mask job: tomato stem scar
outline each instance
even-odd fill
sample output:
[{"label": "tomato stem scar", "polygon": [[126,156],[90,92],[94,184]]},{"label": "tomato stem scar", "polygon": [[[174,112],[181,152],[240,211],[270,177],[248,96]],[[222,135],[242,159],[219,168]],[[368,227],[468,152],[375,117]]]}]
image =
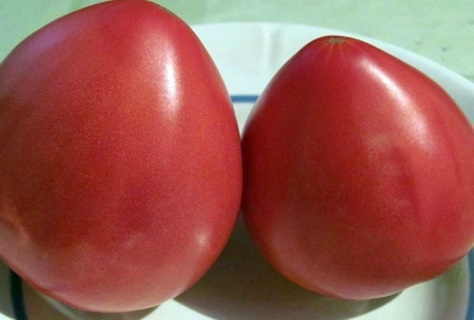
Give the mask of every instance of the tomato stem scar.
[{"label": "tomato stem scar", "polygon": [[337,36],[333,36],[335,37],[330,37],[328,40],[329,43],[332,44],[343,44],[345,42],[345,38]]}]

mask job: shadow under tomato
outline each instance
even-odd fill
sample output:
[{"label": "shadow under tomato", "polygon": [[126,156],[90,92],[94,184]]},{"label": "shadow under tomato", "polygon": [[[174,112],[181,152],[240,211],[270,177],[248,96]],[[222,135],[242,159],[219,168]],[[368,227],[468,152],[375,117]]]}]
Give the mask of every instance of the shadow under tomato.
[{"label": "shadow under tomato", "polygon": [[[16,275],[12,273],[9,267],[0,260],[0,315],[4,315],[8,319],[29,320],[68,320],[72,319],[89,320],[138,320],[146,318],[149,314],[153,313],[159,306],[152,308],[130,312],[122,313],[96,313],[83,311],[70,307],[44,295],[38,292]],[[15,307],[17,312],[13,312]],[[17,313],[20,309],[20,314]]]},{"label": "shadow under tomato", "polygon": [[316,294],[298,286],[285,279],[272,268],[261,255],[253,244],[246,230],[242,220],[240,219],[229,242],[220,257],[206,275],[192,288],[177,298],[176,301],[207,316],[221,320],[240,320],[269,319],[273,320],[284,319],[300,320],[313,319],[336,320],[346,319],[367,313],[384,305],[392,300],[396,295],[378,299],[362,301],[350,301],[331,298]]},{"label": "shadow under tomato", "polygon": [[29,320],[68,320],[72,319],[83,320],[136,320],[144,319],[160,306],[152,308],[130,312],[122,313],[97,313],[84,311],[73,308],[44,295],[39,293],[25,282],[23,282],[23,298],[25,306],[25,312]]}]

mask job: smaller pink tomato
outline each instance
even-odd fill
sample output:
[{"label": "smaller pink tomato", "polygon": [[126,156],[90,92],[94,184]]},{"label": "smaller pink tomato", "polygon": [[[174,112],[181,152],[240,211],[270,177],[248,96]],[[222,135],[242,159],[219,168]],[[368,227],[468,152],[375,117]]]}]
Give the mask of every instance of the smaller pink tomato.
[{"label": "smaller pink tomato", "polygon": [[434,82],[418,71],[388,54],[362,41],[344,37],[323,37],[308,44],[286,63],[269,84],[258,101],[246,125],[243,138],[244,182],[243,211],[246,223],[255,241],[270,263],[285,276],[304,287],[324,294],[350,299],[365,299],[386,296],[441,274],[462,258],[474,244],[474,133],[470,124],[451,98]]}]

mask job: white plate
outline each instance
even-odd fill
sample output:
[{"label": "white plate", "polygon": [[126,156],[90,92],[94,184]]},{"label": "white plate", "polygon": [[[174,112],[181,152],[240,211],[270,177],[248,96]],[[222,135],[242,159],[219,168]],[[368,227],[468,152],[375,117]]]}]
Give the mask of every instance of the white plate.
[{"label": "white plate", "polygon": [[[289,282],[276,273],[264,260],[251,242],[240,220],[234,233],[222,255],[201,281],[183,295],[158,307],[142,311],[120,314],[94,314],[71,309],[39,294],[26,284],[9,287],[10,275],[8,268],[0,262],[0,320],[14,319],[13,304],[17,307],[21,320],[22,307],[30,320],[85,319],[149,319],[172,320],[180,319],[199,320],[209,319],[230,320],[287,320],[313,319],[336,320],[348,319],[371,320],[381,319],[390,320],[474,320],[474,251],[451,270],[436,279],[410,288],[397,295],[382,299],[356,302],[335,300],[311,293]],[[257,96],[282,64],[305,44],[315,38],[329,34],[344,34],[365,40],[395,55],[428,74],[447,90],[474,124],[474,84],[462,77],[426,59],[394,46],[364,37],[343,32],[314,27],[282,24],[248,23],[228,23],[196,26],[195,30],[213,57],[232,96],[241,129]]]}]

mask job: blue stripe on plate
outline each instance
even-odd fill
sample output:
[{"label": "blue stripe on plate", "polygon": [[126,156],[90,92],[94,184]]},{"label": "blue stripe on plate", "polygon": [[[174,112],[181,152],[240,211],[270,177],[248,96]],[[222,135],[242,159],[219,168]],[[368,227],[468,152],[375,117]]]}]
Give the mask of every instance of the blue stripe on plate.
[{"label": "blue stripe on plate", "polygon": [[25,308],[23,290],[22,279],[14,272],[10,270],[10,293],[12,304],[14,317],[18,320],[28,320]]},{"label": "blue stripe on plate", "polygon": [[469,270],[470,286],[470,290],[468,304],[468,308],[466,316],[466,320],[474,320],[474,249],[472,249],[469,253],[468,255],[469,259]]},{"label": "blue stripe on plate", "polygon": [[[23,289],[22,282],[21,278],[15,273],[11,270],[10,283],[10,293],[13,306],[14,315],[17,320],[28,320],[25,308],[23,293]],[[469,275],[470,282],[469,293],[468,308],[465,320],[474,320],[474,249],[468,253]],[[243,103],[255,103],[258,97],[257,95],[232,95],[231,99],[234,104]]]},{"label": "blue stripe on plate", "polygon": [[233,103],[255,103],[258,97],[257,95],[231,95],[231,99]]}]

